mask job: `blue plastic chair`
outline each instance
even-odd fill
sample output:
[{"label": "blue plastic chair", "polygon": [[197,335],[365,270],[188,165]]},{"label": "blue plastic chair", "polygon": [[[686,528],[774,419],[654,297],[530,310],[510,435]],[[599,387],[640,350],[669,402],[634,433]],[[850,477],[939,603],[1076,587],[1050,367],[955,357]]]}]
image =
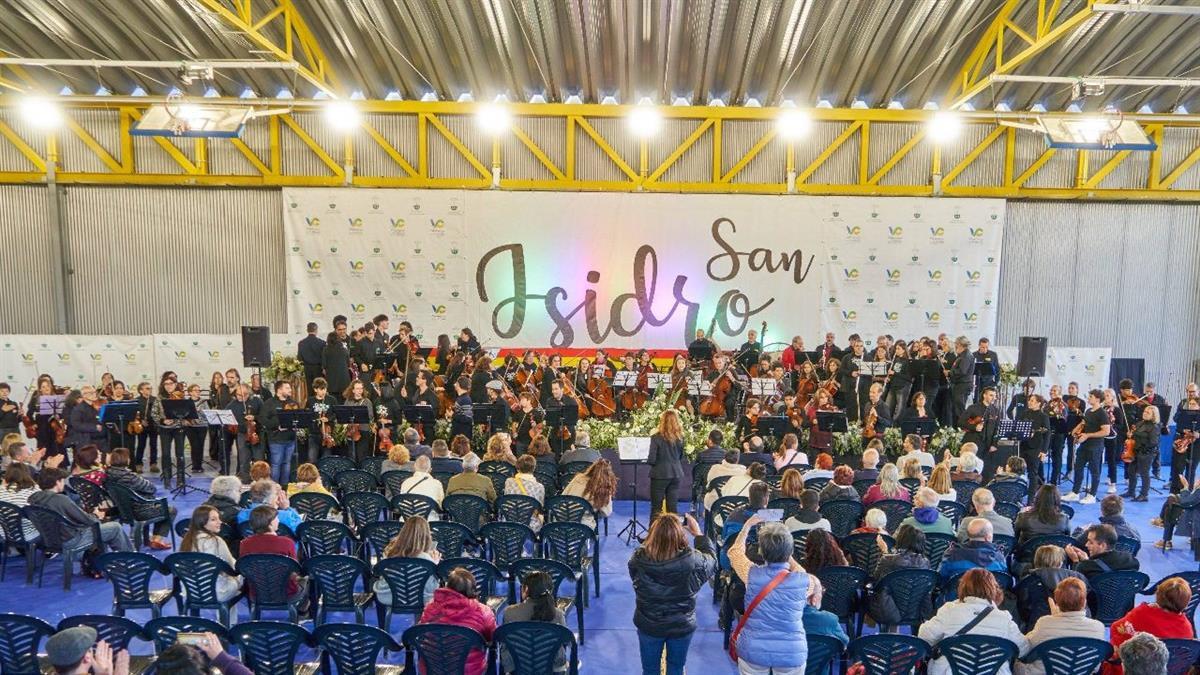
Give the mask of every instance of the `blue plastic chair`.
[{"label": "blue plastic chair", "polygon": [[536,536],[533,531],[527,524],[515,522],[492,522],[480,528],[480,536],[485,544],[486,558],[502,571],[508,569],[514,561],[530,556]]},{"label": "blue plastic chair", "polygon": [[72,627],[87,626],[96,630],[98,639],[106,641],[114,650],[128,650],[130,642],[136,639],[141,640],[145,638],[142,626],[136,622],[127,618],[117,616],[84,614],[67,617],[60,621],[57,627],[58,632]]},{"label": "blue plastic chair", "polygon": [[[806,541],[811,530],[798,530],[790,532],[793,538],[793,551],[792,558],[799,564],[803,565],[806,553]],[[755,533],[753,531],[747,538],[748,544]]]},{"label": "blue plastic chair", "polygon": [[516,470],[514,466],[506,462],[502,461],[491,460],[480,463],[478,473],[487,477],[492,481],[497,495],[503,496],[504,488],[507,478],[515,476]]},{"label": "blue plastic chair", "polygon": [[478,632],[462,626],[443,624],[422,624],[413,626],[404,631],[401,642],[406,651],[406,668],[409,673],[422,673],[426,675],[461,675],[465,670],[466,662],[472,651],[478,649],[487,653],[489,648],[486,642]]},{"label": "blue plastic chair", "polygon": [[402,484],[414,474],[413,470],[391,470],[382,473],[379,477],[379,481],[384,487],[386,495],[391,497],[402,493]]},{"label": "blue plastic chair", "polygon": [[390,508],[388,500],[377,492],[365,491],[343,493],[341,503],[346,524],[357,532],[370,523],[377,522],[386,518]]},{"label": "blue plastic chair", "polygon": [[150,590],[151,578],[156,574],[168,575],[168,570],[158,558],[148,554],[132,552],[111,552],[103,554],[96,559],[96,566],[113,585],[113,604],[112,613],[122,618],[127,610],[136,609],[150,609],[153,618],[160,616],[162,607],[173,595],[173,589]]},{"label": "blue plastic chair", "polygon": [[1127,570],[1102,573],[1088,578],[1089,593],[1094,599],[1094,618],[1109,626],[1133,609],[1137,594],[1141,593],[1150,583],[1149,577],[1142,572]]},{"label": "blue plastic chair", "polygon": [[820,492],[824,487],[830,483],[832,479],[828,477],[815,477],[810,479],[804,480],[804,485],[805,489],[811,489]]},{"label": "blue plastic chair", "polygon": [[1020,505],[1024,504],[1028,493],[1028,486],[1020,481],[993,481],[987,486],[992,492],[995,498],[996,502],[1010,502]]},{"label": "blue plastic chair", "polygon": [[936,646],[935,658],[942,657],[947,660],[952,675],[995,675],[1007,664],[1011,664],[1019,654],[1019,648],[1012,642],[1004,638],[993,636],[969,634],[945,638]]},{"label": "blue plastic chair", "polygon": [[393,497],[390,502],[390,507],[397,520],[403,521],[411,517],[418,516],[430,520],[430,515],[438,510],[438,503],[433,499],[425,495],[417,494],[400,494]]},{"label": "blue plastic chair", "polygon": [[600,594],[599,559],[599,550],[589,551],[589,543],[593,541],[594,529],[580,523],[570,522],[552,522],[545,525],[538,534],[542,545],[542,555],[546,558],[564,563],[573,570],[581,574],[583,585],[583,598],[587,599],[588,573],[590,570],[594,577],[594,591],[597,598]]},{"label": "blue plastic chair", "polygon": [[1141,541],[1132,537],[1124,536],[1119,536],[1114,549],[1118,551],[1123,551],[1130,554],[1132,556],[1136,557],[1141,547]]},{"label": "blue plastic chair", "polygon": [[904,673],[914,673],[921,662],[929,656],[930,650],[929,644],[917,637],[897,634],[878,634],[856,638],[848,644],[848,659],[852,662],[862,662],[867,675],[900,675]]},{"label": "blue plastic chair", "polygon": [[334,474],[334,482],[340,494],[346,494],[356,492],[372,492],[379,488],[377,477],[368,471],[355,468],[340,471]]},{"label": "blue plastic chair", "polygon": [[390,632],[392,615],[399,613],[412,615],[414,623],[418,620],[425,607],[424,591],[428,579],[436,577],[436,567],[434,563],[420,558],[396,558],[381,559],[374,568],[374,576],[383,579],[390,589],[391,605],[385,605],[376,601],[377,618],[379,627]]},{"label": "blue plastic chair", "polygon": [[954,480],[951,485],[955,490],[956,496],[955,501],[964,507],[964,511],[970,511],[973,505],[972,498],[975,490],[982,486],[978,482],[965,480]]},{"label": "blue plastic chair", "polygon": [[992,542],[994,547],[1007,558],[1012,555],[1016,546],[1016,537],[1012,535],[994,534]]},{"label": "blue plastic chair", "polygon": [[79,506],[87,512],[91,512],[96,508],[106,504],[115,504],[111,496],[105,489],[80,475],[68,477],[67,483],[70,489],[74,491],[80,498]]},{"label": "blue plastic chair", "polygon": [[56,629],[48,623],[38,618],[15,614],[0,614],[0,671],[7,675],[40,675],[41,671],[38,659],[39,647],[42,641],[55,633]]},{"label": "blue plastic chair", "polygon": [[373,559],[381,559],[387,546],[395,537],[403,527],[403,522],[391,520],[371,523],[360,530],[361,552],[362,559],[370,564]]},{"label": "blue plastic chair", "polygon": [[1023,506],[1010,502],[997,502],[994,507],[994,511],[998,514],[1006,518],[1015,524],[1015,522]]},{"label": "blue plastic chair", "polygon": [[925,534],[926,540],[925,555],[928,560],[929,568],[933,570],[938,569],[946,552],[952,544],[956,543],[956,537],[943,533],[931,532]]},{"label": "blue plastic chair", "polygon": [[240,661],[257,675],[294,675],[296,665],[295,660],[300,648],[313,645],[311,636],[304,628],[290,623],[271,621],[250,621],[233,626],[229,631],[229,640],[239,648]]},{"label": "blue plastic chair", "polygon": [[430,523],[431,534],[438,549],[443,557],[462,557],[465,546],[476,542],[476,538],[469,527],[459,523],[447,521],[435,521]]},{"label": "blue plastic chair", "polygon": [[1027,562],[1032,560],[1035,552],[1040,546],[1047,545],[1057,546],[1064,549],[1069,546],[1074,545],[1075,541],[1071,536],[1058,534],[1060,535],[1042,535],[1031,537],[1019,545],[1015,554],[1015,558],[1019,561]]},{"label": "blue plastic chair", "polygon": [[305,593],[298,592],[290,598],[288,594],[289,580],[293,574],[302,575],[304,570],[297,561],[288,556],[276,554],[252,554],[245,555],[238,559],[235,568],[245,579],[247,590],[246,595],[250,607],[252,620],[259,620],[263,609],[287,611],[290,620],[294,622],[298,621],[298,608],[306,599]]},{"label": "blue plastic chair", "polygon": [[[319,471],[330,476],[335,476],[343,471],[357,468],[354,461],[348,457],[337,455],[328,455],[319,459],[316,464]],[[335,485],[332,482],[326,484]]]},{"label": "blue plastic chair", "polygon": [[1158,585],[1167,579],[1174,578],[1181,578],[1188,584],[1192,591],[1192,595],[1190,601],[1183,612],[1194,625],[1197,606],[1200,605],[1200,571],[1186,571],[1169,575],[1156,582],[1150,587],[1143,591],[1144,594],[1153,596],[1156,592]]},{"label": "blue plastic chair", "polygon": [[147,639],[154,643],[156,653],[160,653],[175,644],[179,633],[211,632],[224,642],[228,640],[228,633],[225,627],[213,620],[201,617],[183,616],[164,616],[153,619],[145,624],[143,631]]},{"label": "blue plastic chair", "polygon": [[1028,663],[1041,662],[1047,675],[1076,675],[1080,673],[1094,673],[1101,664],[1112,656],[1113,648],[1108,641],[1090,638],[1057,638],[1042,643],[1033,648],[1021,660]]},{"label": "blue plastic chair", "polygon": [[777,497],[768,501],[768,508],[781,510],[783,513],[783,520],[793,517],[801,510],[801,504],[799,499],[787,497]]},{"label": "blue plastic chair", "polygon": [[900,615],[899,625],[908,625],[915,634],[919,624],[929,616],[927,610],[931,610],[932,592],[938,587],[939,577],[937,573],[931,570],[913,569],[900,569],[888,573],[875,584],[874,593],[887,592],[891,597]]},{"label": "blue plastic chair", "polygon": [[39,532],[39,537],[35,545],[35,550],[39,550],[47,555],[35,556],[38,579],[38,588],[42,587],[48,554],[59,554],[63,563],[63,589],[70,591],[75,561],[82,561],[85,552],[99,545],[101,541],[99,523],[95,523],[89,528],[83,530],[91,534],[70,547],[66,545],[70,538],[69,533],[76,529],[64,517],[53,511],[34,505],[28,505],[22,508],[22,516],[31,521]]},{"label": "blue plastic chair", "polygon": [[339,508],[339,503],[336,498],[331,495],[318,492],[301,492],[289,497],[290,506],[300,514],[306,522],[328,519],[332,513]]},{"label": "blue plastic chair", "polygon": [[369,625],[341,623],[330,623],[316,627],[313,633],[313,642],[321,648],[322,656],[322,672],[327,674],[332,672],[329,662],[333,662],[339,675],[375,675],[377,671],[377,663],[382,652],[388,651],[399,652],[403,648],[385,631]]},{"label": "blue plastic chair", "polygon": [[548,522],[566,522],[583,523],[585,516],[595,518],[595,512],[590,503],[582,497],[567,495],[559,495],[547,499],[545,507]]},{"label": "blue plastic chair", "polygon": [[[527,574],[536,571],[547,572],[553,580],[557,608],[566,614],[571,607],[575,607],[580,646],[584,644],[584,586],[581,580],[582,575],[561,562],[542,558],[524,558],[513,562],[509,569],[510,580],[509,601],[514,604],[518,595],[518,586]],[[563,581],[573,581],[575,589],[575,596],[566,596],[559,593]]]},{"label": "blue plastic chair", "polygon": [[[860,609],[869,577],[865,570],[852,566],[828,566],[815,573],[824,588],[821,609],[833,613],[847,626],[848,632],[852,635],[860,634],[862,618]],[[855,617],[859,620],[856,626]]]},{"label": "blue plastic chair", "polygon": [[31,584],[35,565],[34,558],[36,543],[26,540],[21,507],[5,502],[0,502],[0,531],[5,539],[0,546],[0,581],[4,581],[8,558],[8,548],[14,548],[24,556],[26,565],[26,584]]},{"label": "blue plastic chair", "polygon": [[[329,612],[353,612],[358,623],[364,622],[364,607],[375,598],[371,590],[369,569],[366,563],[359,558],[346,555],[321,555],[307,559],[304,568],[314,586],[316,603],[313,614],[315,625],[320,625]],[[356,585],[361,579],[363,592],[355,592]]]},{"label": "blue plastic chair", "polygon": [[[580,461],[558,464],[559,483],[563,486],[567,486],[574,477],[579,474],[584,472],[592,466],[592,462]],[[693,472],[697,468],[693,466]]]},{"label": "blue plastic chair", "polygon": [[725,519],[737,509],[750,504],[747,496],[725,496],[717,499],[710,506],[706,514],[705,531],[711,541],[720,541]]},{"label": "blue plastic chair", "polygon": [[888,535],[880,535],[869,533],[850,534],[839,541],[842,549],[852,564],[865,570],[870,574],[874,571],[882,554],[877,545],[877,537],[881,536],[891,551],[895,549],[895,539]]},{"label": "blue plastic chair", "polygon": [[865,512],[863,505],[860,501],[848,499],[834,499],[819,505],[819,513],[829,521],[833,537],[840,539],[849,535],[853,529],[857,528],[862,519]]},{"label": "blue plastic chair", "polygon": [[475,579],[477,597],[495,613],[507,602],[507,593],[501,594],[497,592],[497,587],[500,581],[504,579],[502,572],[494,565],[482,559],[466,557],[447,558],[438,563],[436,570],[439,578],[444,581],[452,570],[456,568],[464,568],[471,572]]},{"label": "blue plastic chair", "polygon": [[864,497],[872,485],[876,484],[877,481],[873,479],[861,479],[853,481],[852,485],[861,498]]},{"label": "blue plastic chair", "polygon": [[485,499],[477,495],[467,494],[452,494],[444,497],[441,507],[443,512],[449,519],[470,529],[473,534],[477,533],[480,527],[489,519],[491,512],[491,504]]},{"label": "blue plastic chair", "polygon": [[879,509],[886,515],[887,519],[886,531],[894,533],[898,528],[900,524],[903,520],[911,515],[912,509],[911,504],[907,501],[896,499],[885,499],[873,503],[867,508]]},{"label": "blue plastic chair", "polygon": [[947,519],[949,519],[954,527],[957,528],[967,511],[966,507],[956,501],[939,501],[937,508]]},{"label": "blue plastic chair", "polygon": [[[135,550],[140,550],[146,538],[147,531],[151,525],[165,521],[169,522],[171,518],[167,497],[149,498],[143,497],[125,486],[112,482],[107,482],[107,490],[118,510],[120,523],[131,526],[132,539]],[[173,546],[175,542],[175,534],[173,528],[170,532]]]},{"label": "blue plastic chair", "polygon": [[840,640],[831,636],[806,633],[807,655],[805,670],[805,675],[828,675],[832,669],[836,667],[840,660],[845,648]]},{"label": "blue plastic chair", "polygon": [[[529,525],[535,513],[541,512],[543,509],[541,504],[536,498],[526,495],[517,494],[509,495],[500,494],[496,501],[495,508],[498,521]],[[500,489],[501,494],[503,490],[503,484]]]},{"label": "blue plastic chair", "polygon": [[364,458],[359,464],[359,468],[370,473],[378,478],[383,473],[382,468],[383,464],[388,458],[384,455],[375,455]]},{"label": "blue plastic chair", "polygon": [[347,554],[352,555],[355,551],[355,540],[354,535],[350,528],[342,523],[330,520],[307,520],[298,526],[296,533],[300,551],[305,558],[327,555]]},{"label": "blue plastic chair", "polygon": [[1169,638],[1161,640],[1167,648],[1169,656],[1166,675],[1188,675],[1192,668],[1200,659],[1200,640],[1192,639]]},{"label": "blue plastic chair", "polygon": [[164,566],[171,571],[176,583],[186,592],[177,594],[181,614],[199,617],[199,611],[205,609],[217,610],[221,625],[230,626],[232,608],[234,613],[232,618],[236,619],[236,605],[242,597],[241,592],[222,602],[217,596],[217,585],[220,574],[237,575],[237,571],[215,555],[200,553],[175,553],[168,556],[163,562]]},{"label": "blue plastic chair", "polygon": [[569,675],[576,675],[578,671],[578,648],[573,633],[562,625],[532,620],[502,624],[495,632],[494,641],[498,649],[510,659],[513,675],[539,675],[553,672],[559,655],[564,650],[568,650],[567,663]]},{"label": "blue plastic chair", "polygon": [[1052,590],[1047,589],[1039,577],[1031,574],[1023,577],[1016,584],[1015,592],[1018,602],[1018,609],[1020,624],[1027,630],[1031,630],[1039,618],[1050,615],[1048,599],[1052,596]]}]

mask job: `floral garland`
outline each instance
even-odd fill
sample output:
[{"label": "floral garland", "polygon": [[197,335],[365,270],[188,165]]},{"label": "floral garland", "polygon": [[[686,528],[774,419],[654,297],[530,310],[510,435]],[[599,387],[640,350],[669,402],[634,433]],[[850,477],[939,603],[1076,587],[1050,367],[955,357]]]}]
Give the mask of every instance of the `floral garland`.
[{"label": "floral garland", "polygon": [[263,375],[266,380],[274,382],[291,379],[291,378],[302,375],[304,371],[304,365],[298,358],[291,356],[285,356],[280,352],[274,352],[272,358],[270,365],[263,369]]},{"label": "floral garland", "polygon": [[[590,445],[595,448],[613,449],[617,448],[617,439],[623,437],[648,437],[656,433],[662,413],[672,407],[671,396],[661,387],[642,408],[634,411],[624,420],[591,418],[580,421],[576,430],[588,432],[590,439]],[[724,421],[709,422],[683,409],[676,409],[683,429],[685,454],[692,459],[702,450],[711,429],[721,430],[729,444],[734,437],[735,425]]]}]

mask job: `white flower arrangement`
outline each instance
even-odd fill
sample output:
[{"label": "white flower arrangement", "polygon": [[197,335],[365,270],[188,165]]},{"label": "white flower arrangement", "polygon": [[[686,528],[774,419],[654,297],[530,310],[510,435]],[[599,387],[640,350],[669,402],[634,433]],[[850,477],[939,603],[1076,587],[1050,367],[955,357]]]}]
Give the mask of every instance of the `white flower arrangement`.
[{"label": "white flower arrangement", "polygon": [[[589,432],[591,447],[615,449],[619,437],[647,437],[656,433],[662,413],[673,405],[668,392],[661,388],[641,408],[631,412],[625,420],[591,418],[580,421],[577,429]],[[724,435],[728,444],[733,444],[735,426],[723,420],[709,422],[683,408],[677,410],[684,433],[685,453],[692,458],[704,448],[704,443],[712,429],[719,429]]]}]

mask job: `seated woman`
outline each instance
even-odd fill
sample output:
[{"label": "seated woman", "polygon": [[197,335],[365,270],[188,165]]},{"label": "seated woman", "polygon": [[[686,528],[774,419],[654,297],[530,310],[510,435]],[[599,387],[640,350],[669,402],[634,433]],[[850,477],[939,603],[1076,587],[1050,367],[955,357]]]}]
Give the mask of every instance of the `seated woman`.
[{"label": "seated woman", "polygon": [[869,610],[869,615],[877,624],[888,625],[896,625],[901,619],[900,613],[889,591],[885,588],[879,588],[878,582],[889,573],[901,569],[929,569],[929,562],[925,555],[926,538],[924,532],[909,525],[900,525],[895,534],[895,551],[889,551],[883,538],[878,538],[878,545],[882,554],[871,575],[877,590],[871,594]]},{"label": "seated woman", "polygon": [[241,482],[236,476],[217,476],[212,479],[210,486],[210,497],[203,503],[218,509],[222,522],[236,529],[238,515],[241,509],[239,502],[241,494]]},{"label": "seated woman", "polygon": [[827,453],[821,453],[817,455],[813,468],[804,474],[804,480],[807,481],[819,478],[825,478],[832,479],[834,474],[833,470],[834,466],[832,456]]},{"label": "seated woman", "polygon": [[860,501],[859,493],[853,488],[854,473],[853,469],[846,465],[838,465],[834,471],[833,478],[819,493],[821,503],[833,500],[845,500]]},{"label": "seated woman", "polygon": [[1028,492],[1028,487],[1027,468],[1025,460],[1018,456],[1011,456],[1007,461],[1003,467],[999,469],[988,485],[989,489],[1000,483],[1017,483],[1023,487],[1023,492]]},{"label": "seated woman", "polygon": [[804,481],[801,473],[796,468],[788,468],[783,473],[780,480],[780,484],[778,492],[778,496],[788,498],[799,499],[804,490]]},{"label": "seated woman", "polygon": [[[3,480],[0,484],[0,502],[4,502],[20,508],[28,505],[29,497],[39,491],[38,485],[33,479],[29,465],[19,461],[11,461],[5,472]],[[38,531],[31,521],[22,518],[22,526],[24,537],[27,542],[36,542],[40,536]],[[7,546],[7,542],[0,542],[0,546]]]},{"label": "seated woman", "polygon": [[[1111,625],[1110,632],[1110,639],[1115,651],[1123,643],[1138,632],[1145,632],[1161,639],[1175,638],[1190,639],[1194,637],[1193,627],[1185,612],[1192,595],[1191,588],[1186,581],[1178,577],[1172,577],[1164,580],[1157,586],[1154,603],[1142,603]],[[1122,675],[1124,669],[1118,664],[1106,663],[1102,671],[1103,675]]]},{"label": "seated woman", "polygon": [[[975,568],[966,572],[959,581],[957,599],[943,604],[932,618],[921,624],[917,635],[935,648],[943,639],[957,635],[967,624],[973,624],[969,631],[971,635],[995,636],[1009,640],[1017,646],[1019,655],[1024,656],[1029,650],[1029,643],[1009,613],[998,607],[1003,601],[1004,595],[992,574],[983,568]],[[930,661],[927,671],[929,675],[949,675],[951,671],[947,660],[943,657]],[[996,671],[997,675],[1005,675],[1011,672],[1007,662]]]},{"label": "seated woman", "polygon": [[1051,484],[1044,484],[1036,491],[1032,508],[1019,513],[1014,525],[1014,530],[1019,544],[1035,536],[1059,534],[1070,535],[1070,524],[1068,516],[1062,512],[1058,488]]},{"label": "seated woman", "polygon": [[[1064,579],[1077,579],[1086,583],[1086,578],[1080,573],[1068,567],[1064,567],[1065,553],[1062,547],[1051,545],[1041,545],[1035,552],[1031,566],[1026,574],[1036,576],[1047,593],[1053,592]],[[1023,621],[1027,621],[1036,614],[1032,611],[1040,600],[1037,595],[1028,593],[1026,587],[1018,586],[1017,605],[1021,612]]]},{"label": "seated woman", "polygon": [[503,461],[516,467],[517,462],[506,435],[497,433],[492,435],[488,441],[485,454],[482,458],[484,462],[491,461]]},{"label": "seated woman", "polygon": [[401,444],[395,444],[388,450],[387,457],[381,465],[381,474],[390,471],[397,470],[412,471],[413,467],[410,458],[410,454],[407,448]]},{"label": "seated woman", "polygon": [[[426,605],[418,623],[423,624],[433,623],[454,625],[469,628],[479,633],[488,644],[492,641],[496,627],[495,615],[488,607],[477,600],[477,589],[475,577],[469,570],[459,567],[450,571],[446,580],[446,586],[435,589],[434,600]],[[468,657],[462,673],[466,675],[483,675],[486,669],[486,655],[484,650],[473,650]]]},{"label": "seated woman", "polygon": [[310,463],[303,463],[298,466],[296,470],[296,481],[289,483],[287,490],[287,495],[292,496],[299,493],[314,492],[329,495],[333,494],[323,485],[321,476],[316,466]]},{"label": "seated woman", "polygon": [[919,459],[910,455],[906,455],[899,458],[899,470],[902,480],[916,481],[919,486],[924,486],[927,480],[921,466]]},{"label": "seated woman", "polygon": [[[528,574],[521,580],[521,602],[506,607],[503,614],[503,624],[521,621],[541,621],[566,626],[566,621],[563,612],[557,608],[552,577],[547,572],[536,571]],[[557,673],[567,672],[568,666],[565,653],[561,648],[552,672]],[[510,654],[501,649],[501,663],[504,673],[513,673],[515,668]]]},{"label": "seated woman", "polygon": [[557,472],[557,464],[555,456],[549,442],[543,437],[540,436],[533,439],[526,450],[525,455],[531,456],[536,459],[536,468],[542,471]]},{"label": "seated woman", "polygon": [[805,552],[803,567],[810,574],[816,574],[826,567],[835,566],[844,566],[848,564],[844,554],[837,541],[829,531],[813,529],[806,537]]},{"label": "seated woman", "polygon": [[957,460],[949,455],[951,451],[947,450],[945,459],[949,460],[954,469],[951,473],[951,481],[968,481],[982,484],[982,477],[983,461],[977,457],[977,445],[971,441],[962,445]]},{"label": "seated woman", "polygon": [[864,516],[862,526],[852,530],[851,534],[860,534],[864,533],[873,534],[888,534],[887,529],[887,516],[881,509],[869,509]]},{"label": "seated woman", "polygon": [[787,433],[783,437],[781,442],[773,453],[773,462],[777,472],[783,472],[788,466],[795,465],[808,465],[809,463],[807,455],[799,449],[799,439],[795,433]]},{"label": "seated woman", "polygon": [[[1030,632],[1025,635],[1032,650],[1044,642],[1054,639],[1068,637],[1078,637],[1104,640],[1106,629],[1101,622],[1087,617],[1086,612],[1088,590],[1085,582],[1078,578],[1064,578],[1053,590],[1053,604],[1049,606],[1051,613],[1039,618]],[[1018,675],[1045,675],[1045,670],[1040,660],[1033,663],[1018,662],[1017,671]]]},{"label": "seated woman", "polygon": [[[1179,494],[1168,495],[1158,518],[1152,521],[1154,525],[1163,527],[1163,538],[1155,543],[1156,548],[1170,551],[1173,547],[1173,538],[1176,533],[1191,539],[1194,559],[1200,561],[1200,507],[1200,475],[1199,473],[1190,489],[1184,480],[1183,488]],[[1182,482],[1182,476],[1175,479]]]},{"label": "seated woman", "polygon": [[98,446],[89,444],[76,449],[73,454],[73,464],[71,471],[71,476],[79,476],[98,486],[103,487],[106,477],[106,471],[100,460],[100,451]]},{"label": "seated woman", "polygon": [[[260,504],[251,510],[249,520],[253,534],[239,542],[239,558],[254,554],[269,554],[284,555],[297,560],[295,542],[289,537],[278,535],[277,531],[280,523],[277,510],[271,506]],[[287,585],[288,598],[307,597],[308,578],[294,574],[289,579]],[[305,613],[308,603],[305,599],[298,609],[301,614]]]},{"label": "seated woman", "polygon": [[[526,453],[517,459],[517,474],[505,480],[504,495],[519,494],[533,497],[540,505],[544,505],[545,493],[545,488],[536,478],[534,474],[536,467],[536,458]],[[536,531],[540,529],[542,522],[541,515],[534,513],[529,524]]]},{"label": "seated woman", "polygon": [[[180,552],[204,553],[214,555],[232,567],[236,564],[225,540],[221,538],[220,531],[223,524],[218,510],[212,506],[200,505],[193,511],[189,527],[180,544]],[[216,593],[219,600],[225,601],[237,594],[242,586],[241,576],[222,574],[218,577]]]},{"label": "seated woman", "polygon": [[[119,485],[146,499],[155,499],[158,493],[153,483],[130,470],[130,450],[118,447],[109,454],[111,465],[105,474],[104,486]],[[149,546],[155,550],[167,550],[171,548],[168,538],[177,513],[175,506],[168,506],[168,519],[155,523],[152,530]]]},{"label": "seated woman", "polygon": [[953,502],[957,500],[957,492],[952,483],[948,464],[944,462],[935,466],[927,484],[928,487],[938,494],[940,502]]},{"label": "seated woman", "polygon": [[[404,525],[383,551],[382,558],[417,558],[426,560],[436,565],[441,561],[441,556],[432,537],[431,529],[426,519],[419,516],[412,516],[404,520]],[[390,606],[392,601],[390,587],[382,577],[375,581],[373,588],[376,598],[381,605]],[[427,604],[432,601],[439,582],[436,577],[430,577],[426,582],[424,589],[424,603]]]},{"label": "seated woman", "polygon": [[895,464],[889,463],[883,466],[879,473],[878,482],[870,487],[862,499],[864,506],[868,507],[877,501],[886,500],[898,500],[911,502],[911,496],[908,490],[899,483],[899,473]]},{"label": "seated woman", "polygon": [[[601,459],[593,463],[584,471],[575,475],[562,491],[563,495],[582,497],[587,500],[598,517],[607,517],[611,515],[613,507],[613,499],[617,485],[617,479],[608,460]],[[596,520],[590,515],[585,515],[582,522],[595,530]]]}]

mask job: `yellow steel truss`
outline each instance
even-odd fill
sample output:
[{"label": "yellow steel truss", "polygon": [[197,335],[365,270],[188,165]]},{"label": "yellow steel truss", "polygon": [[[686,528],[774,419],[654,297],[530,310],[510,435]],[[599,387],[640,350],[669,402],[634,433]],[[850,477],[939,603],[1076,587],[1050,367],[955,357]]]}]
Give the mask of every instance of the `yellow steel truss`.
[{"label": "yellow steel truss", "polygon": [[[242,139],[134,139],[129,131],[149,103],[124,99],[106,108],[92,101],[67,107],[65,128],[47,136],[8,122],[11,102],[0,96],[0,157],[10,158],[0,183],[43,183],[53,176],[57,183],[208,186],[335,186],[492,189],[495,171],[518,159],[543,168],[547,177],[513,176],[502,170],[496,188],[516,190],[580,190],[784,194],[791,188],[799,194],[908,196],[980,196],[1012,198],[1197,200],[1196,180],[1180,180],[1190,171],[1200,172],[1200,147],[1174,148],[1164,156],[1163,145],[1171,131],[1200,126],[1200,120],[1190,116],[1134,116],[1160,147],[1152,152],[1100,153],[1046,148],[1027,132],[999,125],[994,116],[982,113],[964,115],[972,143],[944,149],[928,147],[922,125],[932,113],[919,110],[813,109],[814,124],[830,125],[837,131],[826,144],[785,139],[761,122],[774,119],[779,111],[765,108],[664,107],[663,116],[695,124],[670,147],[657,146],[652,159],[645,139],[632,146],[610,121],[629,112],[626,107],[605,105],[515,104],[511,144],[492,139],[487,148],[462,136],[464,125],[477,112],[475,104],[363,101],[364,124],[358,132],[345,137],[314,132],[312,125],[321,122],[299,101],[292,112],[251,121],[265,129],[256,145]],[[756,121],[761,131],[749,138],[742,134],[744,149],[728,155],[731,130]],[[1127,178],[1114,187],[1114,172],[1133,167],[1146,178],[1133,185]],[[835,157],[847,160],[854,167],[818,182]],[[552,121],[555,138],[535,137],[528,123]],[[368,152],[387,159],[369,172],[354,164]],[[246,160],[237,170],[212,160],[220,153]],[[434,171],[447,155],[459,159],[457,172]],[[71,163],[64,163],[60,150],[67,141],[79,149]],[[595,178],[595,157],[610,164],[608,178]],[[1041,172],[1049,165],[1073,160],[1071,172]],[[1002,170],[969,171],[987,161],[993,166],[1002,161]],[[584,151],[594,158],[590,171],[581,172]],[[711,152],[711,165],[686,161]],[[97,170],[81,170],[80,152],[95,159],[84,164]],[[412,138],[395,132],[400,128],[411,129]],[[1189,133],[1175,133],[1177,139],[1196,137]]]}]

